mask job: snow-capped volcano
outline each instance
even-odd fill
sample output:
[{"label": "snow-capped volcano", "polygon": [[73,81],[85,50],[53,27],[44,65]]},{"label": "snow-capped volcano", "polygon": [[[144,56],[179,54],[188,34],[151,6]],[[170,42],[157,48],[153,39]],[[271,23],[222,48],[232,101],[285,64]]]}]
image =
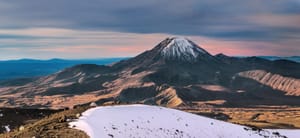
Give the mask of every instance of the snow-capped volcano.
[{"label": "snow-capped volcano", "polygon": [[161,55],[166,59],[174,60],[178,59],[184,61],[196,61],[199,56],[202,55],[210,55],[208,52],[201,48],[191,41],[185,38],[181,37],[175,37],[171,38],[167,38],[167,42],[168,42],[164,47],[161,52]]}]

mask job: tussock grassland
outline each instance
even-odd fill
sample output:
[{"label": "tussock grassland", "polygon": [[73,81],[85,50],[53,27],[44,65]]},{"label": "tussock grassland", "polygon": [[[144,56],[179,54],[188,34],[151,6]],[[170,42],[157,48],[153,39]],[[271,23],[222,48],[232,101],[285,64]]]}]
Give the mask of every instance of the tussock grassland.
[{"label": "tussock grassland", "polygon": [[73,120],[71,119],[76,119],[79,113],[80,114],[89,108],[87,107],[79,107],[74,109],[62,111],[51,115],[44,118],[33,123],[27,124],[13,130],[9,133],[0,134],[0,138],[49,138],[47,137],[56,138],[88,138],[88,137],[84,132],[74,129],[69,128],[68,123],[69,122]]},{"label": "tussock grassland", "polygon": [[[200,108],[181,107],[176,109],[178,109],[196,114],[205,116],[238,124],[261,128],[284,128],[293,129],[300,128],[300,107],[292,107],[280,106],[272,107],[268,106],[266,107],[237,108],[206,107]],[[0,138],[45,138],[43,137],[50,138],[88,138],[88,136],[83,132],[69,127],[68,123],[79,116],[77,115],[80,114],[89,108],[87,105],[82,107],[78,107],[74,109],[66,110],[55,113],[52,114],[34,122],[31,122],[23,126],[17,128],[8,133],[0,134]]]},{"label": "tussock grassland", "polygon": [[188,109],[184,109],[184,111],[206,116],[238,124],[249,126],[253,126],[261,128],[268,128],[272,129],[274,128],[299,129],[300,127],[300,108],[298,107],[281,107],[283,106],[277,107],[270,107],[236,108],[210,108]]}]

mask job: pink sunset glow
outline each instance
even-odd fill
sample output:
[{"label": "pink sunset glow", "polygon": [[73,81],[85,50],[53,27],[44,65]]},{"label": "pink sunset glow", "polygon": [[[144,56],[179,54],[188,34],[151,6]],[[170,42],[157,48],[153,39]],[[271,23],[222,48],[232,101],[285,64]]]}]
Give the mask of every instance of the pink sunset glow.
[{"label": "pink sunset glow", "polygon": [[[29,29],[9,30],[0,30],[0,34],[5,32],[6,34],[13,35],[23,35],[31,37],[36,37],[39,39],[25,39],[21,41],[18,41],[10,39],[1,39],[0,41],[12,46],[6,47],[1,47],[0,55],[7,55],[3,58],[11,59],[18,58],[37,58],[46,59],[58,57],[71,59],[74,58],[92,58],[115,57],[130,57],[135,56],[144,51],[151,49],[167,37],[179,36],[180,35],[161,34],[157,33],[153,34],[144,34],[130,33],[114,32],[92,31],[75,30],[52,28],[33,28]],[[299,47],[290,47],[299,43],[299,40],[274,42],[256,41],[246,41],[226,40],[222,39],[198,36],[180,36],[185,37],[193,41],[201,47],[205,49],[213,55],[221,53],[231,56],[246,56],[269,55],[290,56],[299,54],[300,52]],[[284,45],[290,45],[289,49],[285,49]]]}]

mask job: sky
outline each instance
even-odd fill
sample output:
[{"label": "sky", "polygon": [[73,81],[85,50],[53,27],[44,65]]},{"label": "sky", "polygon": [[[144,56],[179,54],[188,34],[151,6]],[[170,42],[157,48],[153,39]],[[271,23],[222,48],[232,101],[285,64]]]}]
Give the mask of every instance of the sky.
[{"label": "sky", "polygon": [[74,59],[91,58],[116,57],[130,57],[152,48],[167,37],[182,36],[187,38],[193,41],[212,54],[222,53],[232,56],[248,56],[265,55],[288,56],[300,56],[300,0],[183,0],[91,0],[87,1],[81,0],[21,0],[17,1],[7,0],[0,0],[0,60],[27,58],[43,59],[58,58]]}]

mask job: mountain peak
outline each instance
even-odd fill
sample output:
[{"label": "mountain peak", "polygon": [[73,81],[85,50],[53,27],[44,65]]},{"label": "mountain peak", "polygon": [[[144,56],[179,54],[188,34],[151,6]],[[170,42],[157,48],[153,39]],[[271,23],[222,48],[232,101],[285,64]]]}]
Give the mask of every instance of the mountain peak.
[{"label": "mountain peak", "polygon": [[164,46],[161,52],[161,55],[166,59],[176,60],[189,61],[196,61],[197,58],[202,55],[210,55],[208,52],[201,48],[193,42],[186,38],[182,37],[171,37],[173,38],[168,38],[166,39],[167,43]]},{"label": "mountain peak", "polygon": [[222,53],[218,53],[220,54],[216,54],[215,57],[222,58],[226,58],[230,57]]}]

